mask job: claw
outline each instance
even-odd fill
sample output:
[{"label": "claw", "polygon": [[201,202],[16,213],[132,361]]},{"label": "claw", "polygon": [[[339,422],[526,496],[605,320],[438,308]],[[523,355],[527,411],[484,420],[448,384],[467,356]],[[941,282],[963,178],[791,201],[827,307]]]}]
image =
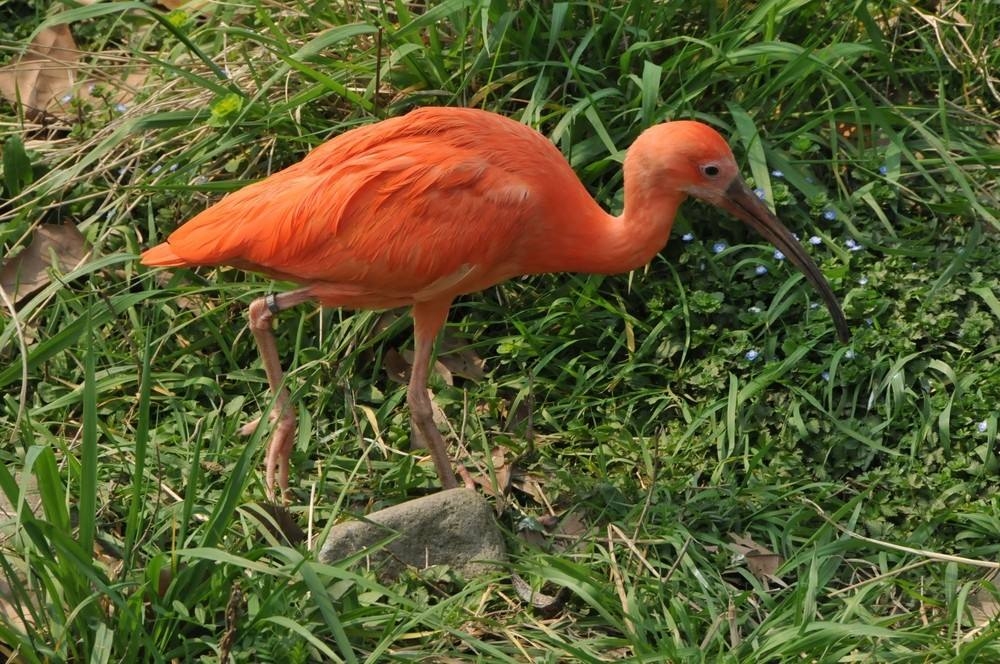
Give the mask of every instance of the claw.
[{"label": "claw", "polygon": [[256,430],[261,422],[262,416],[261,416],[247,423],[240,427],[238,431],[238,435],[245,437],[252,435]]}]

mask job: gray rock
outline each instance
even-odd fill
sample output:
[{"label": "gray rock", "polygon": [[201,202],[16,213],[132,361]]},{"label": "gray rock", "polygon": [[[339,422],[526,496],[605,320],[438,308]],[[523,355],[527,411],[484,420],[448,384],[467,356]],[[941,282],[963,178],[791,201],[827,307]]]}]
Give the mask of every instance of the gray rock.
[{"label": "gray rock", "polygon": [[319,556],[323,563],[334,563],[382,542],[395,533],[399,535],[385,546],[378,546],[361,560],[374,565],[382,579],[394,579],[407,567],[422,569],[436,565],[447,565],[465,579],[496,571],[506,557],[504,541],[489,503],[475,491],[459,488],[440,492],[369,514],[364,521],[351,521],[338,524],[332,528]]}]

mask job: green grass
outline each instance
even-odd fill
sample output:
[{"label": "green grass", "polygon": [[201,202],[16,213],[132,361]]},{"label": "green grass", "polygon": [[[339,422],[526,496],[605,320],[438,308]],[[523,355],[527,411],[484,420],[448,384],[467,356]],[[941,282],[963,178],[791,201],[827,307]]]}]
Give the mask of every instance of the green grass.
[{"label": "green grass", "polygon": [[[22,21],[0,38],[8,57],[46,22],[69,21],[89,64],[104,72],[148,67],[153,82],[124,108],[77,100],[75,121],[40,124],[10,105],[1,106],[0,239],[8,256],[25,247],[38,223],[73,222],[93,250],[87,262],[4,310],[0,332],[0,488],[15,506],[3,529],[4,573],[23,580],[9,602],[28,628],[0,620],[0,641],[22,661],[275,661],[534,661],[891,662],[992,661],[1000,657],[995,614],[1000,506],[995,492],[1000,374],[999,148],[998,13],[988,2],[937,15],[906,2],[663,3],[639,1],[612,3],[332,3],[215,5],[212,15],[163,14],[140,3],[106,3],[70,9],[14,4],[0,9]],[[306,546],[277,536],[252,508],[264,495],[260,472],[264,440],[239,438],[236,430],[270,403],[243,306],[273,287],[265,279],[225,269],[160,275],[137,267],[136,254],[224,193],[293,162],[328,136],[425,104],[481,106],[522,120],[550,135],[600,202],[619,210],[623,151],[644,126],[672,117],[698,117],[728,134],[747,175],[804,241],[843,302],[855,336],[848,347],[838,343],[829,317],[800,276],[736,223],[694,203],[683,207],[672,242],[646,269],[613,278],[565,275],[518,279],[456,303],[447,332],[486,361],[487,378],[432,386],[464,446],[484,468],[495,445],[515,454],[557,512],[580,515],[586,532],[548,550],[531,549],[512,534],[513,568],[534,583],[568,588],[569,604],[552,618],[523,607],[503,574],[467,583],[417,573],[389,586],[348,565],[320,565]],[[410,345],[408,319],[305,307],[281,315],[276,334],[302,420],[293,457],[294,517],[317,540],[331,521],[435,489],[434,469],[405,453],[410,435],[403,387],[386,377],[385,356]],[[515,490],[500,519],[510,531],[548,513],[536,496]],[[775,566],[770,577],[734,548],[734,535],[751,540]]]}]

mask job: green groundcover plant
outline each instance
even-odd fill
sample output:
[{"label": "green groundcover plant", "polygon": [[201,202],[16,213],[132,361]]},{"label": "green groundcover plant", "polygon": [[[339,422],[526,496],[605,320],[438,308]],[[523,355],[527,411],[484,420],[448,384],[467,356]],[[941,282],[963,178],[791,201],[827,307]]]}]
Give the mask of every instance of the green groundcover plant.
[{"label": "green groundcover plant", "polygon": [[[0,494],[4,494],[0,643],[13,662],[321,661],[986,662],[999,659],[995,573],[1000,565],[997,435],[1000,394],[999,10],[991,2],[571,2],[450,0],[436,2],[1,4],[0,239],[4,245],[0,339]],[[785,257],[729,219],[693,202],[683,206],[670,244],[647,268],[622,276],[549,275],[515,280],[457,302],[440,353],[443,363],[483,366],[433,377],[435,399],[451,421],[452,450],[489,477],[516,461],[514,489],[496,503],[512,549],[511,570],[567,599],[553,616],[534,611],[516,596],[507,573],[463,583],[444,570],[382,583],[369,570],[319,563],[312,551],[328,523],[436,489],[434,469],[407,452],[409,427],[397,360],[411,344],[406,316],[305,307],[282,314],[276,332],[301,420],[293,457],[293,520],[310,538],[293,538],[260,512],[262,435],[241,439],[237,429],[271,405],[244,313],[245,303],[281,285],[233,269],[152,272],[136,265],[138,253],[223,194],[294,162],[321,141],[354,127],[430,104],[483,107],[516,118],[551,137],[601,204],[619,212],[623,150],[646,125],[672,118],[699,118],[727,135],[751,184],[798,236],[841,298],[854,334],[849,345],[837,341],[829,315]],[[565,524],[557,545],[533,546],[515,533],[538,528],[554,512]]]}]

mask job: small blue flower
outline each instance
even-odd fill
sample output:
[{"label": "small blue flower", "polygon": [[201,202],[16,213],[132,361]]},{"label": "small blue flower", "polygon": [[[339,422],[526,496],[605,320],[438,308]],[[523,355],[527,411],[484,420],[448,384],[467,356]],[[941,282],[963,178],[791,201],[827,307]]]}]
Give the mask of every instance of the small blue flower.
[{"label": "small blue flower", "polygon": [[887,174],[888,172],[888,167],[885,165],[880,165],[878,168],[878,172],[883,176]]},{"label": "small blue flower", "polygon": [[119,103],[115,105],[114,110],[119,113],[124,113],[127,109],[128,108],[126,104],[123,103]]},{"label": "small blue flower", "polygon": [[755,305],[748,308],[749,313],[758,314],[762,313],[762,309],[758,306]]},{"label": "small blue flower", "polygon": [[873,319],[871,318],[866,318],[865,321],[866,326],[868,327],[872,327],[873,325]]},{"label": "small blue flower", "polygon": [[852,252],[862,250],[864,247],[855,240],[849,237],[845,242],[845,246]]},{"label": "small blue flower", "polygon": [[836,211],[832,209],[829,209],[823,212],[823,217],[828,221],[832,221],[836,219]]},{"label": "small blue flower", "polygon": [[179,165],[176,163],[170,164],[169,171],[172,172],[176,171]]},{"label": "small blue flower", "polygon": [[863,276],[862,277],[858,279],[858,284],[862,286],[866,286],[869,281],[867,277]]},{"label": "small blue flower", "polygon": [[163,168],[160,164],[156,164],[150,169],[150,173],[155,175],[156,174]]},{"label": "small blue flower", "polygon": [[761,188],[754,188],[753,192],[759,199],[764,200],[766,195],[764,190]]},{"label": "small blue flower", "polygon": [[819,308],[819,306],[820,306],[818,302],[811,302],[809,306],[809,308],[814,310]]},{"label": "small blue flower", "polygon": [[984,420],[985,421],[982,421],[977,424],[977,428],[980,433],[985,433],[988,429],[988,422]]},{"label": "small blue flower", "polygon": [[717,254],[723,252],[727,247],[726,241],[716,241],[712,247],[712,251]]},{"label": "small blue flower", "polygon": [[783,172],[780,170],[776,169],[771,171],[771,173],[772,177],[777,178],[783,178],[784,176]]},{"label": "small blue flower", "polygon": [[821,374],[822,379],[825,381],[829,382],[830,378],[830,375],[828,371],[823,371]]},{"label": "small blue flower", "polygon": [[691,242],[694,238],[694,237],[693,233],[689,232],[682,234],[682,241],[687,242]]},{"label": "small blue flower", "polygon": [[68,103],[73,99],[73,95],[69,93],[63,95],[60,99],[60,100],[63,104]]},{"label": "small blue flower", "polygon": [[852,349],[848,349],[844,354],[844,358],[850,360],[855,358],[855,351]]},{"label": "small blue flower", "polygon": [[766,274],[767,274],[768,270],[767,266],[762,265],[758,265],[755,269],[755,273],[759,276]]},{"label": "small blue flower", "polygon": [[809,243],[815,246],[821,245],[823,241],[822,238],[816,235],[814,235],[809,238]]},{"label": "small blue flower", "polygon": [[751,362],[755,360],[759,357],[759,351],[752,349],[747,351],[745,355],[746,360]]},{"label": "small blue flower", "polygon": [[776,260],[781,261],[785,260],[785,255],[781,251],[776,249],[773,254],[773,256]]}]

